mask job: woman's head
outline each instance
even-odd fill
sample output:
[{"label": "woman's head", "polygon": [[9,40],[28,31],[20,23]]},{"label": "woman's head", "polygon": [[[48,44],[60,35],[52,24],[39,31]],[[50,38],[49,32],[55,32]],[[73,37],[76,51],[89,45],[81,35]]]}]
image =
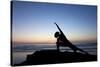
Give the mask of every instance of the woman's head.
[{"label": "woman's head", "polygon": [[55,39],[56,38],[58,38],[60,34],[58,31],[54,34]]}]

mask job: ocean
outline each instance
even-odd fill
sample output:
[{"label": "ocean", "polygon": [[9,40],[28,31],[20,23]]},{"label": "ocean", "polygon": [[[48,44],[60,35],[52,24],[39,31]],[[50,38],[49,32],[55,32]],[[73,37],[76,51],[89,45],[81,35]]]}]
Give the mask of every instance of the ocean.
[{"label": "ocean", "polygon": [[[36,51],[45,50],[51,50],[56,49],[56,45],[54,44],[12,44],[12,63],[14,64],[18,64],[24,61],[25,61],[26,57],[28,54],[32,54]],[[79,44],[73,44],[75,45],[79,48],[87,52],[92,55],[97,55],[97,43],[83,43]],[[62,52],[66,50],[70,52],[72,52],[72,50],[70,48],[66,47],[60,47],[60,48]]]}]

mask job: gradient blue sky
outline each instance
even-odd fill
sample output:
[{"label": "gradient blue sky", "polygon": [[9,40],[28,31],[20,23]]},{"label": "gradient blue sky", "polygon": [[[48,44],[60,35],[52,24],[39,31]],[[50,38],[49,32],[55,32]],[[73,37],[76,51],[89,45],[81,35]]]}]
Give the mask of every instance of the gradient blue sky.
[{"label": "gradient blue sky", "polygon": [[13,1],[13,16],[12,20],[13,24],[12,23],[13,30],[12,28],[13,41],[16,42],[34,43],[52,43],[56,42],[56,39],[54,37],[54,33],[59,30],[57,28],[54,24],[55,21],[60,27],[68,39],[73,42],[95,42],[97,38],[97,7],[95,6],[77,5],[61,4],[57,4],[43,3],[31,2],[17,1]]}]

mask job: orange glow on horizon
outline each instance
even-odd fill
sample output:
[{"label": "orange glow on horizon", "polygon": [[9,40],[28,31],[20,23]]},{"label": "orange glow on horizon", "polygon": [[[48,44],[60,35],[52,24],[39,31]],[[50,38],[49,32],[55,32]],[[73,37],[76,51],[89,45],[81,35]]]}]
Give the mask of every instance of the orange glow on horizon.
[{"label": "orange glow on horizon", "polygon": [[19,36],[13,37],[12,41],[13,39],[13,42],[20,43],[55,43],[56,42],[56,38],[48,36],[28,36],[30,35],[26,36],[22,35],[24,36]]},{"label": "orange glow on horizon", "polygon": [[[45,35],[47,36],[33,36],[29,35],[31,36],[27,35],[29,36],[22,35],[24,36],[19,36],[13,37],[13,42],[20,43],[56,43],[56,38],[49,36]],[[67,39],[71,41],[72,42],[87,42],[96,41],[97,38],[95,36],[91,36],[91,37],[87,35],[78,35],[74,34],[74,35],[67,36]]]}]

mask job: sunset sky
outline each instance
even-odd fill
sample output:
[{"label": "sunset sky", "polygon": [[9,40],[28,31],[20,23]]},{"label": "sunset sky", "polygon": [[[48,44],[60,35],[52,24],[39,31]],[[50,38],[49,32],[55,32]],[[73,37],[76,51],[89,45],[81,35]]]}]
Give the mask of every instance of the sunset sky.
[{"label": "sunset sky", "polygon": [[54,33],[59,30],[57,28],[54,24],[55,21],[60,27],[68,39],[73,42],[96,42],[97,38],[97,7],[95,6],[89,6],[83,5],[85,6],[79,5],[75,5],[59,4],[42,3],[33,2],[29,2],[13,1],[13,5],[12,16],[13,14],[12,23],[12,40],[13,42],[24,43],[55,43],[56,41],[56,39],[54,37]]}]

